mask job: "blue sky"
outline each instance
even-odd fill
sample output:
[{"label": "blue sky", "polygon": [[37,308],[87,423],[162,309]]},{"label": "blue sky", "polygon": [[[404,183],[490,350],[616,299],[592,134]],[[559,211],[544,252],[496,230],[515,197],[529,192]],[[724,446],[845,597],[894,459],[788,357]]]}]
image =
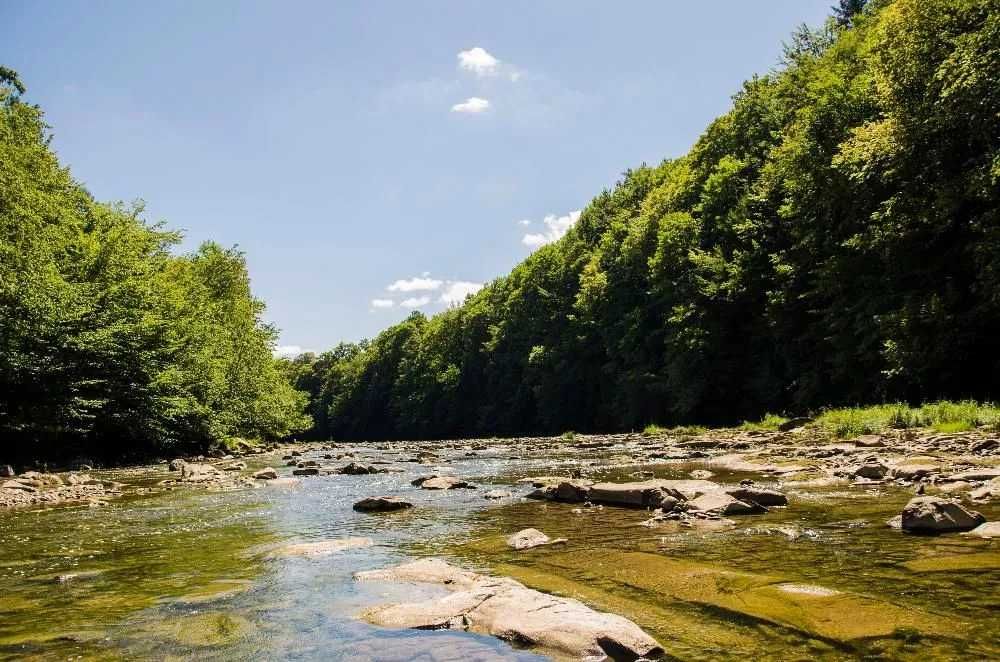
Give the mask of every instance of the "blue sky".
[{"label": "blue sky", "polygon": [[27,99],[45,108],[60,157],[99,200],[146,200],[148,217],[186,231],[185,250],[208,238],[246,250],[255,292],[268,303],[268,318],[282,329],[281,345],[317,349],[373,335],[418,307],[430,315],[514,266],[538,245],[560,235],[593,196],[613,183],[626,168],[684,153],[711,119],[726,111],[742,80],[773,67],[790,32],[800,23],[819,24],[833,0],[586,2],[166,2],[101,2],[6,0],[0,6],[0,20],[6,27],[0,62],[17,70],[28,88]]}]

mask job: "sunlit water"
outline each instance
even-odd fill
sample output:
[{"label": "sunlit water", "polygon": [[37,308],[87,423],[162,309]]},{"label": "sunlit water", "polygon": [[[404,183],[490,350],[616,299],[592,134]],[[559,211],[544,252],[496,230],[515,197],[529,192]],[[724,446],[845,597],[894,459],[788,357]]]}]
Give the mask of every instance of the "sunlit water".
[{"label": "sunlit water", "polygon": [[[306,477],[297,486],[221,492],[185,489],[127,497],[102,508],[65,507],[0,513],[0,659],[302,659],[440,660],[543,659],[489,637],[458,632],[390,630],[368,626],[356,617],[368,605],[419,599],[440,589],[354,582],[352,573],[429,555],[442,556],[465,565],[513,576],[531,586],[571,596],[638,621],[677,659],[763,658],[790,659],[984,659],[1000,657],[1000,575],[997,542],[950,535],[933,538],[909,536],[883,526],[912,494],[897,488],[843,486],[823,489],[783,487],[792,497],[791,507],[740,519],[735,530],[706,532],[637,526],[649,513],[615,508],[590,508],[520,499],[532,488],[515,481],[530,475],[565,475],[574,467],[597,479],[634,480],[638,471],[653,471],[657,477],[685,477],[698,464],[674,463],[601,469],[620,449],[543,448],[526,442],[476,451],[462,448],[437,451],[443,466],[481,486],[478,490],[427,491],[409,485],[415,476],[434,473],[436,468],[405,461],[415,453],[400,446],[355,446],[360,460],[387,460],[401,472],[374,475]],[[857,594],[940,623],[933,636],[902,627],[888,637],[843,641],[685,597],[666,581],[671,569],[659,563],[681,561]],[[313,558],[274,556],[276,546],[350,536],[371,537],[376,545]],[[558,548],[513,553],[502,544],[502,536],[530,526],[570,540]],[[416,504],[412,510],[376,515],[353,512],[352,503],[371,495],[401,495]],[[950,569],[903,565],[914,560],[972,555],[973,563]],[[168,474],[143,471],[104,473],[125,483],[153,485]],[[481,494],[493,486],[514,491],[516,498],[489,502]],[[721,472],[712,479],[732,483],[751,474]],[[251,468],[284,464],[273,456],[254,459]],[[980,509],[992,520],[1000,517],[997,507]]]}]

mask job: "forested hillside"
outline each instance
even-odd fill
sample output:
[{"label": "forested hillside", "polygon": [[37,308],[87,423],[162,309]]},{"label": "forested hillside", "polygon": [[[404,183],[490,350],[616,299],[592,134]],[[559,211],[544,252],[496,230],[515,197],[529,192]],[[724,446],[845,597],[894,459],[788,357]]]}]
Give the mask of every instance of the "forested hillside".
[{"label": "forested hillside", "polygon": [[304,394],[294,390],[271,352],[277,331],[262,322],[263,304],[252,296],[243,254],[208,242],[191,255],[171,254],[181,236],[142,219],[142,207],[100,204],[57,162],[40,109],[21,100],[24,88],[14,72],[0,66],[0,460],[67,458],[81,454],[118,458],[156,452],[202,449],[235,436],[280,437],[308,425]]},{"label": "forested hillside", "polygon": [[301,356],[290,368],[299,387],[310,392],[316,437],[433,437],[638,428],[648,423],[729,422],[771,411],[800,412],[827,405],[954,397],[996,398],[1000,384],[1000,0],[844,1],[826,25],[794,33],[776,70],[745,82],[729,112],[712,123],[686,156],[628,170],[618,184],[594,198],[568,236],[540,250],[457,308],[428,319],[417,313],[368,342],[341,345],[328,354]]}]

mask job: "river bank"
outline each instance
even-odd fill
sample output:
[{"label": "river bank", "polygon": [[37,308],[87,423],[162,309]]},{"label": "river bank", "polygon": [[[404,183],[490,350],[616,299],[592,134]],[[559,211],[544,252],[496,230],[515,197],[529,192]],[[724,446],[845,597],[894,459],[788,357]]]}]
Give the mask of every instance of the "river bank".
[{"label": "river bank", "polygon": [[[495,578],[628,620],[676,660],[739,657],[845,659],[862,654],[888,659],[948,659],[959,650],[982,657],[996,656],[1000,548],[996,540],[970,535],[980,524],[933,536],[910,533],[889,526],[919,494],[993,522],[1000,518],[997,490],[1000,460],[995,434],[985,429],[951,434],[912,429],[837,441],[806,426],[782,431],[740,430],[434,442],[299,444],[240,458],[188,458],[176,463],[87,473],[107,494],[72,505],[39,504],[5,510],[0,527],[0,656],[54,658],[77,654],[100,659],[197,655],[206,660],[265,654],[294,658],[413,659],[573,657],[571,645],[531,634],[517,613],[448,608],[443,622],[385,621],[385,615],[406,613],[407,605],[452,605],[466,595],[451,583],[354,579],[431,557],[487,578],[469,584],[476,592]],[[355,510],[355,504],[370,497],[389,497],[413,507],[375,514]],[[511,546],[508,537],[535,528],[551,544]],[[955,521],[932,513],[919,521]],[[491,588],[494,603],[509,595]]]}]

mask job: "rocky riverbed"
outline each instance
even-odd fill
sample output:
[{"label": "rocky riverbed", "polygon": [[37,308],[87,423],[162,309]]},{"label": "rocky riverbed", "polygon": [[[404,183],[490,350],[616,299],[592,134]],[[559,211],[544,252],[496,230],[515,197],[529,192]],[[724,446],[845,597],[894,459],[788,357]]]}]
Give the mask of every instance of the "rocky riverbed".
[{"label": "rocky riverbed", "polygon": [[950,434],[916,430],[836,441],[806,426],[781,432],[726,430],[698,434],[616,435],[422,442],[297,444],[240,457],[188,458],[124,470],[4,473],[0,487],[0,658],[147,657],[346,659],[515,659],[554,658],[783,659],[986,659],[1000,656],[1000,442],[987,430]]}]

